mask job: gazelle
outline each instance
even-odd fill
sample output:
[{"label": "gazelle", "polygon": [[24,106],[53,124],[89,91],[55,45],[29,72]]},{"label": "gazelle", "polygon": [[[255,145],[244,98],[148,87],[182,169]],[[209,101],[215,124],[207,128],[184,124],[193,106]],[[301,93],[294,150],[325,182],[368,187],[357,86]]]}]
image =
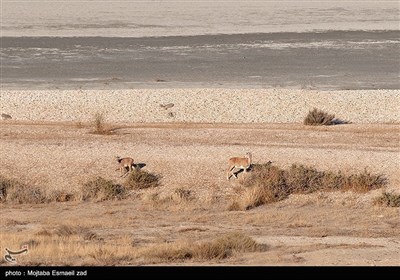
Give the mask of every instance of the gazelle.
[{"label": "gazelle", "polygon": [[234,173],[233,170],[236,169],[242,169],[245,171],[243,172],[248,172],[248,170],[250,167],[252,163],[252,154],[249,152],[247,152],[245,156],[246,157],[233,157],[228,160],[229,168],[228,166],[227,174],[227,178],[228,182],[229,180],[232,175],[236,177],[234,178],[237,178],[237,173],[239,172]]},{"label": "gazelle", "polygon": [[[134,159],[130,157],[127,157],[121,158],[118,156],[117,155],[116,159],[119,165],[119,167],[115,171],[120,170],[121,176],[119,177],[127,176],[125,175],[129,174],[127,173],[132,171],[132,168],[134,164]],[[126,171],[126,167],[128,167],[128,171]],[[123,173],[123,170],[125,170],[125,173]]]}]

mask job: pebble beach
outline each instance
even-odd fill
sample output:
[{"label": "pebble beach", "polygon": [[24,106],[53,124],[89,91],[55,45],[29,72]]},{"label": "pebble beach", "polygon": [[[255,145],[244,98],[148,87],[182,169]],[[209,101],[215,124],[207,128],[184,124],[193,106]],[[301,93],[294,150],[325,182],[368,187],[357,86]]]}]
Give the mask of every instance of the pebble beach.
[{"label": "pebble beach", "polygon": [[334,115],[337,119],[353,123],[395,123],[400,122],[400,90],[376,90],[328,91],[306,90],[276,89],[236,89],[190,88],[188,89],[152,89],[94,90],[2,90],[0,97],[0,112],[12,116],[12,120],[22,121],[79,122],[88,122],[93,120],[96,113],[102,113],[106,121],[114,123],[157,122],[231,123],[293,123],[302,122],[308,111],[317,108]]}]

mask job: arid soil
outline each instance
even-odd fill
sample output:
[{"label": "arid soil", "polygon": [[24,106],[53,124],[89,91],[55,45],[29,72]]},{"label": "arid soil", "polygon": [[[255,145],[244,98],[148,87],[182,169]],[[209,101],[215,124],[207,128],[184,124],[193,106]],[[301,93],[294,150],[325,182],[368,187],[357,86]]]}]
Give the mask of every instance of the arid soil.
[{"label": "arid soil", "polygon": [[[399,208],[374,205],[374,199],[385,190],[378,189],[364,194],[348,192],[321,192],[304,195],[292,195],[286,200],[245,211],[229,211],[228,208],[243,178],[226,180],[227,159],[232,156],[241,156],[251,150],[255,164],[269,162],[284,169],[295,162],[323,170],[342,171],[349,174],[366,170],[387,176],[389,183],[385,191],[400,193],[399,142],[399,124],[347,124],[321,127],[305,126],[299,123],[285,124],[198,124],[180,123],[109,125],[113,134],[99,135],[90,133],[93,128],[89,123],[59,122],[46,123],[8,120],[0,122],[1,175],[16,179],[49,192],[59,190],[78,194],[82,184],[98,176],[123,183],[116,169],[115,156],[130,156],[144,165],[143,170],[162,175],[160,187],[132,192],[128,199],[99,202],[84,202],[78,198],[72,201],[40,204],[26,204],[0,203],[0,221],[1,248],[19,248],[21,242],[41,243],[41,232],[50,232],[62,226],[88,229],[96,239],[87,239],[85,244],[127,244],[133,248],[184,241],[193,242],[212,239],[227,233],[240,232],[267,246],[263,252],[237,253],[228,258],[216,260],[148,260],[141,258],[123,259],[110,256],[101,258],[90,253],[76,257],[78,250],[56,245],[48,255],[35,254],[41,245],[32,246],[28,255],[19,257],[19,264],[124,265],[256,265],[269,266],[292,265],[400,265],[400,229]],[[186,190],[190,197],[179,197],[176,190]]]}]

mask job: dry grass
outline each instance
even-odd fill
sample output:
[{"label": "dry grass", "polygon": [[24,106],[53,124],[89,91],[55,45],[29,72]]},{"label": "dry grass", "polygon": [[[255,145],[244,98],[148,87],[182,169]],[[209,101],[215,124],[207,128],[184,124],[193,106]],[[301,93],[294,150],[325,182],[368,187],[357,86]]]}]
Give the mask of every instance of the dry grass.
[{"label": "dry grass", "polygon": [[400,207],[400,195],[397,195],[393,193],[384,192],[382,195],[375,200],[375,203],[379,205],[391,207]]},{"label": "dry grass", "polygon": [[335,124],[334,121],[335,116],[327,113],[323,111],[316,108],[315,108],[311,111],[309,111],[308,115],[305,117],[304,122],[305,125],[331,125]]},{"label": "dry grass", "polygon": [[160,185],[160,181],[161,177],[160,175],[151,173],[143,170],[134,170],[134,171],[130,173],[125,182],[125,186],[128,188],[137,190],[140,189],[154,188]]},{"label": "dry grass", "polygon": [[85,183],[82,188],[82,200],[86,201],[87,200],[103,201],[106,200],[121,199],[125,197],[127,193],[125,187],[115,183],[111,180],[107,180],[101,177],[98,177],[93,180],[91,180]]},{"label": "dry grass", "polygon": [[387,180],[384,176],[379,174],[379,175],[372,174],[366,170],[365,169],[363,173],[357,174],[350,175],[350,176],[346,178],[343,189],[347,190],[351,190],[357,192],[361,192],[361,193],[365,192],[385,186],[387,184]]},{"label": "dry grass", "polygon": [[190,259],[205,260],[224,259],[230,257],[236,252],[251,252],[262,251],[266,249],[263,245],[259,244],[250,237],[241,233],[231,233],[211,241],[207,241],[198,243],[180,242],[151,246],[139,251],[139,256],[149,260],[154,260],[166,262],[187,260]]},{"label": "dry grass", "polygon": [[[100,262],[93,257],[94,253],[101,248],[110,252],[116,252],[116,256],[111,256],[117,260],[122,256],[126,256],[129,252],[130,247],[126,244],[118,244],[121,246],[110,245],[106,244],[102,241],[97,239],[85,240],[85,237],[79,229],[67,226],[51,231],[46,230],[46,234],[37,234],[31,237],[25,233],[1,233],[0,244],[1,248],[5,247],[16,250],[22,245],[28,244],[28,254],[17,256],[17,264],[22,265],[106,265],[106,259],[104,263]],[[115,260],[111,259],[109,262]]]},{"label": "dry grass", "polygon": [[97,112],[94,116],[93,125],[93,131],[90,133],[104,135],[108,135],[113,134],[112,129],[105,122],[105,117],[103,113],[101,113]]},{"label": "dry grass", "polygon": [[319,171],[314,168],[293,164],[289,169],[285,170],[269,164],[253,165],[253,170],[250,176],[243,181],[242,186],[236,199],[228,206],[228,210],[248,210],[267,203],[277,202],[286,198],[291,194],[306,194],[318,191],[334,191],[338,190],[359,192],[363,193],[386,186],[388,180],[382,175],[374,175],[365,170],[361,173],[347,176],[340,171],[336,173],[328,171]]},{"label": "dry grass", "polygon": [[32,186],[25,185],[25,184],[14,179],[9,179],[5,177],[0,175],[0,201],[6,201],[16,203],[43,203],[47,201],[47,199],[44,193],[41,188]]},{"label": "dry grass", "polygon": [[192,190],[185,188],[176,188],[171,196],[171,200],[177,202],[177,203],[182,202],[187,202],[191,201],[195,199],[195,196]]},{"label": "dry grass", "polygon": [[61,190],[55,190],[51,193],[52,199],[50,200],[58,202],[64,202],[71,201],[75,200],[76,196],[77,198],[78,196],[71,193],[66,192]]},{"label": "dry grass", "polygon": [[[11,249],[18,249],[23,245],[28,245],[28,253],[17,257],[18,264],[23,265],[99,265],[110,266],[112,265],[145,264],[171,262],[179,262],[187,260],[200,260],[198,261],[225,259],[230,257],[236,253],[264,251],[267,247],[256,242],[250,237],[241,233],[235,233],[227,234],[214,240],[201,242],[189,241],[180,241],[169,243],[152,244],[144,247],[136,247],[132,245],[132,239],[127,236],[115,239],[112,243],[108,243],[86,229],[65,225],[63,225],[51,231],[45,231],[49,234],[37,234],[32,237],[25,234],[17,233],[2,233],[0,243],[1,248],[7,247]],[[89,236],[96,236],[93,238],[86,238]]]}]

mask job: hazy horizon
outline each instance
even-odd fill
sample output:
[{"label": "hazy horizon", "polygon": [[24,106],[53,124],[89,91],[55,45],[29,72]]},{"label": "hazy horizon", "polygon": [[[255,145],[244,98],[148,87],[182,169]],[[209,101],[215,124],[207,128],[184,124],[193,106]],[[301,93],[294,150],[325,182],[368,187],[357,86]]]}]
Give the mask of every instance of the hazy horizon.
[{"label": "hazy horizon", "polygon": [[209,1],[175,1],[171,0],[155,1],[98,1],[94,0],[78,1],[74,0],[52,1],[9,1],[1,1],[2,24],[1,29],[1,36],[48,36],[67,37],[78,36],[131,37],[174,36],[221,34],[288,32],[309,32],[335,30],[398,30],[400,10],[398,1],[333,1],[329,0],[323,1]]}]

